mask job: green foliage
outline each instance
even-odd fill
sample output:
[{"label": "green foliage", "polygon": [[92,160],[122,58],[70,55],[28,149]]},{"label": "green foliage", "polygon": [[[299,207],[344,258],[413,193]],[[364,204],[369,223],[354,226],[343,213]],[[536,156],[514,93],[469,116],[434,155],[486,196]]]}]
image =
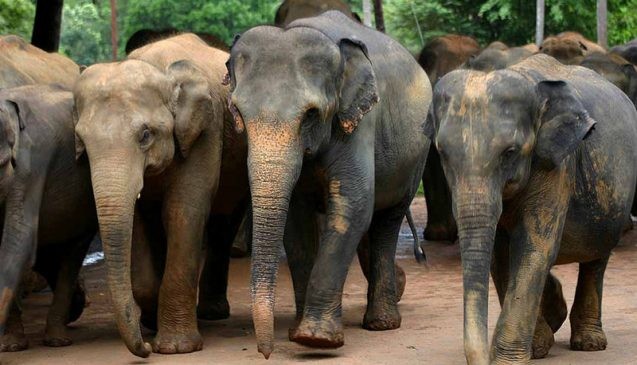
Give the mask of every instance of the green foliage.
[{"label": "green foliage", "polygon": [[14,34],[29,40],[32,30],[32,23],[35,12],[35,8],[32,2],[28,0],[0,0],[0,34]]},{"label": "green foliage", "polygon": [[609,2],[608,31],[608,41],[610,45],[622,44],[630,40],[637,38],[637,0],[630,0],[626,1],[615,1]]},{"label": "green foliage", "polygon": [[109,60],[111,52],[110,39],[110,8],[106,7],[101,12],[98,6],[89,0],[75,0],[64,5],[61,37],[60,42],[60,52],[66,55],[79,64],[89,65],[98,62]]}]

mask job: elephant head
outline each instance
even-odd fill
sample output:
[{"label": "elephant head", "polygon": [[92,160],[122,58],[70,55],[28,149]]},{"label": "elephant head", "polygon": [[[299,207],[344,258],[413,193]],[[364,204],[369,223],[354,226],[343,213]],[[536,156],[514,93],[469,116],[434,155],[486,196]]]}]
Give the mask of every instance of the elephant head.
[{"label": "elephant head", "polygon": [[142,191],[145,176],[161,174],[173,161],[187,158],[191,148],[202,132],[208,128],[213,121],[222,121],[225,108],[221,100],[215,102],[211,95],[209,82],[200,70],[188,61],[178,61],[163,70],[143,61],[128,60],[120,63],[101,64],[90,67],[83,72],[75,88],[76,109],[76,156],[88,153],[94,193],[107,267],[107,279],[119,330],[127,346],[132,353],[144,357],[149,355],[150,347],[142,341],[139,323],[140,311],[132,296],[130,271],[131,263],[131,238],[135,204]]},{"label": "elephant head", "polygon": [[595,71],[604,77],[626,93],[633,103],[637,106],[637,66],[632,64],[622,57],[616,54],[610,53],[606,54],[594,53],[582,59],[581,66],[586,67]]},{"label": "elephant head", "polygon": [[[436,144],[453,199],[453,212],[458,225],[463,271],[464,301],[464,343],[468,364],[489,363],[487,328],[489,273],[496,230],[502,211],[503,202],[512,199],[527,186],[532,167],[551,170],[562,164],[566,157],[575,151],[596,123],[588,114],[575,90],[568,82],[545,80],[532,81],[532,77],[508,69],[487,73],[465,70],[456,71],[446,76],[436,85],[430,117],[425,124],[425,133]],[[552,67],[559,67],[553,60]]]},{"label": "elephant head", "polygon": [[318,31],[303,27],[293,28],[285,31],[279,28],[263,26],[247,31],[233,46],[228,66],[231,89],[230,108],[234,115],[238,130],[246,129],[248,144],[248,167],[253,209],[253,238],[252,279],[253,315],[259,351],[268,357],[272,350],[273,328],[274,287],[291,194],[299,177],[304,160],[313,158],[325,150],[333,134],[344,140],[356,130],[363,117],[378,101],[376,78],[364,44],[357,40],[345,39],[335,42]]}]

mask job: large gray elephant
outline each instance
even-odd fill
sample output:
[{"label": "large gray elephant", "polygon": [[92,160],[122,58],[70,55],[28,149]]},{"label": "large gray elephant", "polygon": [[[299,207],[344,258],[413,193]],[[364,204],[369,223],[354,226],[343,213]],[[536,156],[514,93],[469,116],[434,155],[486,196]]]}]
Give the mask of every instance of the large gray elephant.
[{"label": "large gray elephant", "polygon": [[284,0],[277,10],[275,17],[275,25],[283,27],[298,19],[316,16],[329,10],[335,10],[339,11],[353,19],[361,21],[360,17],[355,13],[353,13],[349,5],[344,0]]},{"label": "large gray elephant", "polygon": [[[454,215],[458,223],[464,282],[464,346],[468,364],[495,364],[527,363],[530,357],[545,357],[554,341],[554,334],[566,318],[567,312],[559,281],[549,271],[553,265],[578,262],[580,270],[575,299],[570,315],[572,349],[589,351],[604,350],[607,342],[601,323],[601,308],[603,276],[610,253],[617,243],[631,207],[637,180],[637,112],[628,98],[617,88],[593,71],[577,66],[564,66],[553,58],[539,54],[506,69],[487,73],[470,70],[454,71],[436,84],[431,115],[424,131],[437,146],[452,193]],[[490,267],[502,308],[490,350],[487,329],[489,274]]]},{"label": "large gray elephant", "polygon": [[65,346],[72,343],[66,332],[66,324],[78,318],[84,306],[84,292],[76,290],[78,273],[89,245],[97,230],[97,221],[92,195],[88,162],[84,159],[76,163],[74,150],[73,95],[55,86],[34,85],[0,90],[0,201],[4,207],[2,220],[2,243],[0,247],[0,330],[2,351],[16,351],[25,349],[28,345],[21,322],[19,308],[12,304],[19,292],[18,288],[24,271],[32,267],[45,275],[54,291],[53,301],[48,314],[44,342],[48,346]]},{"label": "large gray elephant", "polygon": [[[140,314],[150,323],[156,318],[158,331],[152,345],[152,351],[163,353],[183,353],[202,349],[202,339],[197,328],[197,290],[199,269],[207,222],[215,204],[219,186],[225,181],[227,198],[247,193],[247,179],[243,173],[246,183],[231,184],[230,179],[245,170],[245,152],[232,150],[233,146],[240,146],[245,139],[224,127],[233,123],[227,108],[228,87],[222,86],[228,54],[208,46],[194,34],[184,34],[153,43],[134,51],[125,62],[91,65],[81,76],[75,88],[78,117],[76,127],[77,155],[88,153],[96,205],[107,268],[107,282],[113,303],[116,322],[126,346],[135,355],[145,357],[149,355],[151,347],[143,341],[140,330]],[[131,276],[131,250],[147,252],[133,263]],[[219,179],[223,163],[228,170],[227,177]]]},{"label": "large gray elephant", "polygon": [[[362,324],[368,329],[381,330],[397,328],[401,322],[398,314],[394,264],[395,248],[401,223],[419,184],[429,145],[427,139],[417,133],[425,120],[431,96],[430,84],[426,75],[407,50],[385,35],[359,24],[337,11],[329,11],[319,16],[295,21],[284,29],[267,26],[256,27],[245,32],[232,48],[228,66],[232,91],[230,107],[238,130],[245,130],[248,138],[248,167],[252,197],[253,219],[252,283],[253,317],[259,350],[267,359],[273,350],[275,285],[279,260],[279,248],[284,242],[293,279],[299,323],[290,333],[290,340],[313,347],[338,347],[344,343],[341,319],[342,291],[348,269],[360,241],[368,238],[370,249],[370,274],[367,310]],[[319,226],[318,214],[326,215]]]}]

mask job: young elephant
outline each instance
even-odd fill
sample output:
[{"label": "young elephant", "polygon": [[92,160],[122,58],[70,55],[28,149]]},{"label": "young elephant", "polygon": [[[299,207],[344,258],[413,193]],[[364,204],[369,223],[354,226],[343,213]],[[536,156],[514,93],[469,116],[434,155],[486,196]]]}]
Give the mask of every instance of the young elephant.
[{"label": "young elephant", "polygon": [[343,345],[342,306],[342,291],[347,272],[358,245],[365,234],[369,240],[371,272],[364,326],[375,331],[399,327],[394,263],[395,247],[401,223],[418,186],[429,145],[427,139],[416,133],[424,121],[430,101],[431,89],[426,74],[403,47],[383,34],[358,24],[339,12],[329,11],[317,17],[295,21],[284,29],[266,26],[257,27],[245,32],[233,47],[228,65],[232,92],[230,109],[234,114],[237,130],[246,130],[248,141],[248,163],[253,209],[253,241],[252,276],[253,317],[259,351],[269,358],[273,348],[273,307],[280,246],[284,242],[290,264],[300,322],[289,334],[292,341],[315,347],[338,347]]},{"label": "young elephant", "polygon": [[[232,119],[227,110],[227,87],[222,86],[228,54],[208,46],[194,34],[184,34],[148,45],[133,52],[128,60],[118,63],[100,64],[89,67],[80,77],[75,89],[78,118],[76,126],[77,155],[88,154],[97,209],[107,268],[107,281],[114,306],[115,318],[124,341],[133,355],[148,357],[151,347],[143,341],[140,330],[140,304],[143,317],[150,323],[156,318],[158,331],[152,345],[153,351],[163,353],[184,353],[200,350],[203,346],[196,319],[198,277],[204,233],[219,184],[223,153],[228,146],[223,143],[241,140],[233,137],[224,138],[225,120],[232,126]],[[131,283],[131,241],[140,261],[133,262]],[[228,159],[245,162],[245,154],[236,153]],[[229,189],[242,190],[238,184]]]},{"label": "young elephant", "polygon": [[28,343],[25,337],[17,305],[11,306],[24,271],[32,267],[47,278],[54,292],[53,302],[48,314],[44,344],[51,346],[65,346],[71,344],[65,325],[78,317],[84,305],[84,292],[76,293],[77,276],[89,245],[97,230],[97,221],[91,187],[88,163],[85,159],[76,162],[74,157],[73,98],[72,94],[55,86],[39,85],[0,90],[0,176],[1,199],[5,212],[2,222],[2,243],[0,247],[0,335],[5,335],[2,339],[2,351],[16,351],[25,349]]},{"label": "young elephant", "polygon": [[[553,342],[553,335],[566,318],[566,307],[559,282],[549,271],[552,265],[579,262],[580,270],[574,304],[570,314],[572,350],[604,350],[607,342],[601,324],[601,304],[603,276],[610,253],[617,243],[631,207],[637,179],[637,113],[631,102],[621,91],[594,72],[578,66],[565,66],[545,55],[536,55],[510,68],[489,73],[463,70],[450,73],[436,85],[431,116],[424,131],[437,146],[453,196],[454,216],[458,222],[464,282],[464,333],[465,353],[469,364],[504,363],[525,363],[532,357],[545,356]],[[502,307],[489,357],[487,329],[488,280],[490,267]]]}]

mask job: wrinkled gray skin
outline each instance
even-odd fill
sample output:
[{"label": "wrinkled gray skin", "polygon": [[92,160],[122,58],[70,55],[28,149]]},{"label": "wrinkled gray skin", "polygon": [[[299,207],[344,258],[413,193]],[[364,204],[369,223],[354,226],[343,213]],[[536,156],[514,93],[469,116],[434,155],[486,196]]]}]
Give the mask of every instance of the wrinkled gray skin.
[{"label": "wrinkled gray skin", "polygon": [[479,54],[469,59],[464,66],[464,68],[487,72],[506,68],[519,62],[533,55],[533,52],[524,47],[514,47],[505,49],[488,48],[484,50]]},{"label": "wrinkled gray skin", "polygon": [[[208,46],[193,34],[184,34],[142,47],[131,54],[128,60],[119,63],[99,64],[87,68],[76,84],[75,94],[78,117],[76,128],[77,155],[87,154],[89,159],[96,205],[107,268],[107,281],[114,307],[115,318],[121,335],[128,349],[137,356],[147,357],[151,348],[141,337],[139,304],[147,308],[157,305],[157,331],[151,350],[161,353],[184,353],[202,349],[202,339],[198,331],[196,317],[197,287],[205,229],[220,180],[222,150],[224,146],[224,121],[232,122],[226,106],[228,88],[222,85],[228,54]],[[134,240],[134,250],[160,251],[166,249],[163,277],[157,275],[153,254],[141,255],[142,261],[133,262],[131,275],[131,244]],[[141,282],[151,284],[140,286],[131,280],[131,276]]]},{"label": "wrinkled gray skin", "polygon": [[[84,303],[84,292],[76,297],[77,276],[89,245],[97,230],[97,222],[91,187],[88,162],[84,159],[76,163],[74,150],[73,95],[55,86],[36,85],[0,90],[0,187],[2,191],[0,201],[5,207],[2,222],[2,243],[0,247],[0,335],[5,335],[2,339],[2,351],[16,351],[26,349],[28,342],[24,336],[19,309],[11,305],[25,270],[32,268],[44,274],[54,291],[53,301],[48,313],[44,344],[50,346],[64,346],[72,344],[65,325],[79,316]],[[71,314],[71,305],[77,306]]]},{"label": "wrinkled gray skin", "polygon": [[[564,66],[546,55],[536,55],[510,68],[489,73],[463,70],[450,73],[435,86],[431,123],[425,125],[425,132],[436,143],[453,196],[454,215],[458,223],[463,271],[464,295],[464,343],[468,364],[494,364],[526,363],[533,357],[544,357],[553,343],[553,334],[565,320],[567,312],[559,281],[548,272],[554,264],[580,262],[580,272],[571,316],[571,349],[590,351],[603,350],[607,344],[601,321],[601,305],[603,276],[610,252],[618,241],[625,221],[629,214],[637,180],[637,110],[621,91],[597,74],[584,68]],[[490,350],[487,331],[489,272],[490,268],[502,307]]]},{"label": "wrinkled gray skin", "polygon": [[[231,106],[238,129],[246,131],[248,140],[248,163],[254,220],[253,232],[252,281],[253,315],[258,349],[267,359],[273,351],[275,286],[281,244],[285,245],[294,284],[299,325],[290,332],[291,341],[314,347],[337,347],[343,345],[342,292],[347,271],[361,239],[369,239],[371,272],[368,293],[368,305],[363,324],[366,328],[378,330],[397,328],[401,323],[396,304],[396,285],[394,266],[395,247],[401,222],[418,186],[429,145],[427,139],[416,134],[425,119],[430,99],[430,85],[425,73],[405,49],[385,35],[358,24],[339,12],[329,11],[319,16],[294,22],[285,29],[263,26],[246,31],[233,47],[228,65],[232,90]],[[326,214],[323,220],[317,219],[320,213]]]}]

